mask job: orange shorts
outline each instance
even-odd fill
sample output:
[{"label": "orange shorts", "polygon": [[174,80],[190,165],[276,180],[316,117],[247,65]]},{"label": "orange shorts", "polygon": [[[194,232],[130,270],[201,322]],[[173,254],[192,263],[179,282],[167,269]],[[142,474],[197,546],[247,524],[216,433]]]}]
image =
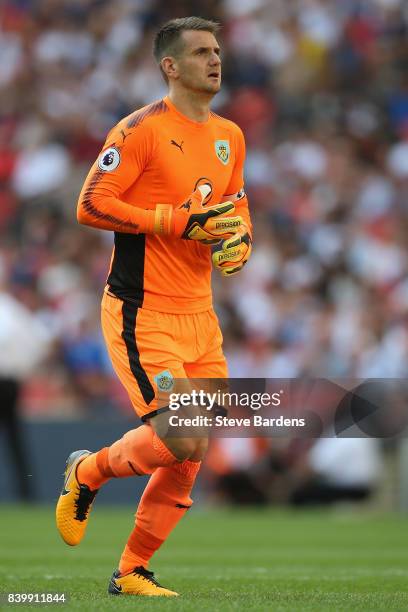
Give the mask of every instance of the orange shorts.
[{"label": "orange shorts", "polygon": [[193,314],[173,314],[157,312],[139,307],[133,303],[105,293],[102,300],[102,328],[107,348],[115,371],[128,393],[133,406],[139,417],[144,418],[158,409],[158,395],[164,390],[172,379],[228,378],[226,359],[222,351],[222,336],[217,317],[212,309],[205,312]]}]

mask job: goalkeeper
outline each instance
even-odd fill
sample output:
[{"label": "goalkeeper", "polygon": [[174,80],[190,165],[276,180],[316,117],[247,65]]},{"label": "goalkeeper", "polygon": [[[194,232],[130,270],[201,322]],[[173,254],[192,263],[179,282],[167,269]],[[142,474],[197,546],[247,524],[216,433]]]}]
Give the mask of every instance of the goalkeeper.
[{"label": "goalkeeper", "polygon": [[[176,596],[175,592],[160,586],[148,568],[150,559],[193,503],[190,495],[207,446],[206,437],[168,438],[159,433],[158,422],[166,409],[158,406],[158,395],[171,389],[174,379],[227,378],[227,365],[222,350],[222,335],[212,305],[211,280],[212,262],[225,276],[238,272],[248,259],[251,248],[251,227],[247,201],[243,188],[244,138],[237,125],[211,112],[209,106],[221,83],[220,51],[216,38],[218,24],[196,17],[171,20],[156,33],[153,52],[169,88],[168,96],[137,111],[122,120],[111,131],[83,186],[78,205],[78,221],[83,224],[114,232],[114,247],[102,305],[102,328],[112,363],[143,425],[128,432],[119,440],[97,452],[75,451],[68,458],[64,485],[56,510],[57,525],[64,542],[74,546],[82,540],[95,494],[109,479],[151,475],[138,507],[135,525],[109,584],[109,593],[116,594],[160,596]],[[211,255],[211,245],[217,244],[215,253]]]}]

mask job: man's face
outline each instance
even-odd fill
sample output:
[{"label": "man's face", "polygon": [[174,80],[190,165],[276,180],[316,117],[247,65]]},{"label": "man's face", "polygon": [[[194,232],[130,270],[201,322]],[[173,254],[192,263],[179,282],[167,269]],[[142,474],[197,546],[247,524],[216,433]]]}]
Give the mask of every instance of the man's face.
[{"label": "man's face", "polygon": [[176,78],[182,86],[188,89],[196,91],[215,95],[220,89],[221,83],[221,70],[220,49],[216,39],[212,33],[205,31],[192,31],[182,31],[181,38],[182,47],[180,53],[175,60],[176,74]]}]

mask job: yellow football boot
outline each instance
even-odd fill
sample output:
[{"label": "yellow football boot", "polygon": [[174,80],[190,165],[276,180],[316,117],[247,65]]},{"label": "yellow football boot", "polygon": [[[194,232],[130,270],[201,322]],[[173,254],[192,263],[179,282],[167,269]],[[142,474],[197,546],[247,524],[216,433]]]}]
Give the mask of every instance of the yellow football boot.
[{"label": "yellow football boot", "polygon": [[114,595],[127,595],[150,596],[172,597],[180,595],[179,594],[161,586],[154,577],[154,573],[141,566],[135,568],[131,573],[121,576],[118,570],[114,572],[111,578],[108,589],[108,593]]},{"label": "yellow football boot", "polygon": [[68,545],[75,546],[79,544],[84,536],[91,507],[98,490],[91,490],[87,485],[79,483],[76,475],[77,467],[82,460],[92,452],[86,450],[79,450],[70,454],[67,460],[66,465],[64,484],[56,508],[56,522],[58,530],[62,538]]}]

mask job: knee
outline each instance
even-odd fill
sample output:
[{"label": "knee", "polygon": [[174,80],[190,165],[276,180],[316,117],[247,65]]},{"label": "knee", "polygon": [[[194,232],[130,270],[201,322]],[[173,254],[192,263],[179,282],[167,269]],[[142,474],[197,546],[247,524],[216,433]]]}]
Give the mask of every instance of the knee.
[{"label": "knee", "polygon": [[208,446],[208,442],[206,438],[180,438],[176,439],[172,439],[164,440],[169,449],[179,461],[182,461],[190,459],[194,461],[200,461],[204,456]]},{"label": "knee", "polygon": [[197,462],[203,460],[208,448],[208,438],[200,438],[197,440],[197,444],[195,449],[192,455],[189,456],[190,460]]}]

